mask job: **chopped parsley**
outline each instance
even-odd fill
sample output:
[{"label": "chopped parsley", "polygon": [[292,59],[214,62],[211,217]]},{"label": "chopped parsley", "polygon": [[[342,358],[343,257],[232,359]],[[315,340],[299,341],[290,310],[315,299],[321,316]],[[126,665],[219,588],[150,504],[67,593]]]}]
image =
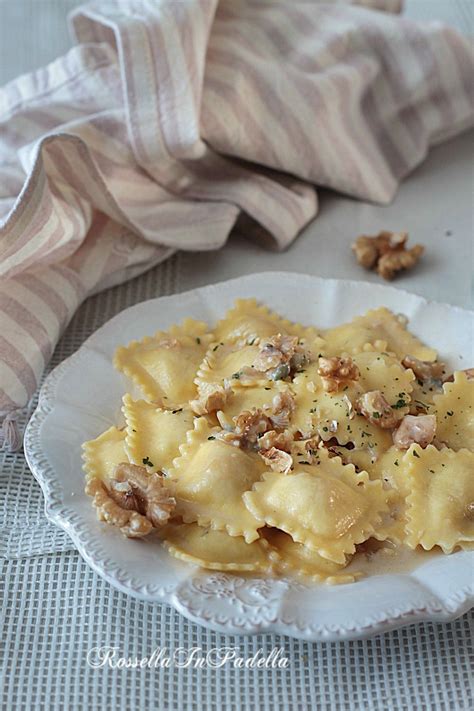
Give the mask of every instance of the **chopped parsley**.
[{"label": "chopped parsley", "polygon": [[237,372],[231,375],[232,379],[236,379],[236,380],[240,379],[240,374],[241,376],[240,372]]},{"label": "chopped parsley", "polygon": [[398,409],[402,408],[406,406],[406,402],[403,398],[399,398],[397,402],[393,405],[392,406],[393,409]]},{"label": "chopped parsley", "polygon": [[399,465],[398,459],[394,461],[394,465],[396,466],[400,466]]},{"label": "chopped parsley", "polygon": [[199,346],[201,343],[201,339],[198,337],[196,337],[196,342]]},{"label": "chopped parsley", "polygon": [[142,459],[143,464],[146,466],[152,467],[154,466],[152,462],[150,460],[148,456],[146,456],[146,457]]},{"label": "chopped parsley", "polygon": [[174,410],[173,409],[172,414],[176,414],[182,412],[183,410],[183,408],[179,408],[179,409]]},{"label": "chopped parsley", "polygon": [[210,436],[206,439],[210,440],[214,440],[216,439],[215,436]]},{"label": "chopped parsley", "polygon": [[417,458],[420,458],[419,454],[415,451],[413,451],[413,456]]},{"label": "chopped parsley", "polygon": [[220,344],[216,344],[218,345],[215,345],[213,349],[212,349],[214,353],[216,350],[217,350]]},{"label": "chopped parsley", "polygon": [[453,417],[454,412],[452,411],[447,411],[447,413],[446,414],[451,417],[452,415]]}]

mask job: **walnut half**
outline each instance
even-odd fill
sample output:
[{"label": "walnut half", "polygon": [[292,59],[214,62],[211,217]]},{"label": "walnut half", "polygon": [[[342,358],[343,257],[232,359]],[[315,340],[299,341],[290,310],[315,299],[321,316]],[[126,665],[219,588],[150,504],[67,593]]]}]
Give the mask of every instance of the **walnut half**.
[{"label": "walnut half", "polygon": [[190,403],[191,408],[196,415],[200,416],[221,410],[223,409],[230,396],[232,395],[232,390],[228,387],[224,387],[217,385],[213,390],[197,399],[191,400]]},{"label": "walnut half", "polygon": [[138,538],[148,535],[152,530],[160,527],[167,523],[176,503],[164,483],[163,477],[156,473],[149,474],[144,467],[138,466],[124,462],[115,467],[114,476],[106,483],[98,478],[91,478],[86,485],[86,493],[92,496],[99,520],[103,520],[112,525],[119,527],[123,534],[131,538]]},{"label": "walnut half", "polygon": [[342,386],[359,379],[359,370],[357,366],[353,361],[351,357],[339,357],[335,356],[330,358],[324,357],[319,357],[318,366],[318,373],[322,380],[324,389],[329,392],[334,392],[339,390]]},{"label": "walnut half", "polygon": [[293,464],[293,459],[290,453],[274,447],[264,450],[260,450],[259,454],[267,465],[274,471],[287,474],[290,470]]},{"label": "walnut half", "polygon": [[265,340],[260,344],[260,350],[253,363],[254,369],[261,373],[265,373],[267,378],[273,380],[281,380],[293,375],[305,364],[309,362],[310,358],[309,354],[304,350],[297,337],[279,334],[277,334]]},{"label": "walnut half", "polygon": [[428,444],[432,443],[436,433],[436,415],[417,415],[419,416],[406,415],[401,422],[399,426],[393,433],[393,440],[396,447],[401,450],[405,450],[415,443],[419,444],[422,448],[426,448]]},{"label": "walnut half", "polygon": [[393,429],[399,422],[403,415],[392,408],[381,391],[377,390],[364,393],[358,399],[355,406],[357,411],[373,424],[377,425],[384,429]]},{"label": "walnut half", "polygon": [[402,365],[406,368],[412,370],[416,378],[424,383],[427,382],[438,381],[441,383],[446,373],[446,367],[444,363],[436,361],[433,362],[420,360],[412,356],[408,355],[402,360]]},{"label": "walnut half", "polygon": [[418,261],[424,251],[424,246],[416,245],[408,250],[406,246],[408,238],[408,232],[398,232],[382,231],[377,235],[373,236],[361,235],[351,245],[359,264],[368,269],[373,269],[386,280],[392,280],[398,271],[412,268]]}]

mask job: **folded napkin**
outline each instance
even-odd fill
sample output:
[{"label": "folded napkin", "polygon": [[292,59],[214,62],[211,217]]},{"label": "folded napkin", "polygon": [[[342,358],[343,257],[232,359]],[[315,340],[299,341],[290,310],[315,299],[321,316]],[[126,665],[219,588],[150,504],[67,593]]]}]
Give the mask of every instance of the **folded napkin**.
[{"label": "folded napkin", "polygon": [[316,185],[329,187],[360,199],[388,203],[402,178],[424,159],[429,147],[471,126],[474,108],[471,87],[473,60],[468,41],[440,23],[418,24],[388,13],[400,10],[400,0],[367,0],[354,3],[263,0],[137,1],[91,3],[76,10],[69,19],[76,45],[68,54],[42,69],[19,78],[0,90],[0,405],[4,438],[12,449],[21,445],[14,421],[34,393],[56,343],[80,303],[91,294],[135,276],[168,257],[175,250],[209,250],[221,247],[235,225],[251,236],[284,249],[317,213]]}]

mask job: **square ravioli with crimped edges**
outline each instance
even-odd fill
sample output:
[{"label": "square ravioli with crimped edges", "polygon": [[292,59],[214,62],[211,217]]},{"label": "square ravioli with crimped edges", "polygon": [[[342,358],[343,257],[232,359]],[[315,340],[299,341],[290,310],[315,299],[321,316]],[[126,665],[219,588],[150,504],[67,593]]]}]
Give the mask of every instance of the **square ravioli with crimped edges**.
[{"label": "square ravioli with crimped edges", "polygon": [[117,349],[113,363],[136,388],[123,396],[123,420],[83,445],[86,486],[100,521],[137,540],[154,533],[153,542],[183,562],[209,569],[281,576],[293,575],[330,583],[354,582],[362,575],[356,561],[372,549],[392,554],[398,550],[437,548],[445,554],[474,544],[474,370],[449,374],[449,368],[438,360],[436,352],[408,330],[406,319],[381,306],[331,330],[292,322],[254,299],[241,299],[214,325],[191,319]]}]

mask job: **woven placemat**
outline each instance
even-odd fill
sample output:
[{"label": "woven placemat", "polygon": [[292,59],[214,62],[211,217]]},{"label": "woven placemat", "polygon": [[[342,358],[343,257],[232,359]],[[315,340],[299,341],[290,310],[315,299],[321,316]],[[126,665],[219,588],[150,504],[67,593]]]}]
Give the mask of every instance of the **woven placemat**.
[{"label": "woven placemat", "polygon": [[[472,682],[472,613],[450,624],[420,624],[357,642],[312,644],[276,635],[241,637],[218,634],[191,623],[168,606],[138,601],[113,589],[83,562],[76,551],[0,562],[0,585],[9,584],[0,596],[0,615],[3,622],[0,640],[0,656],[4,661],[3,678],[0,682],[1,709],[102,710],[157,709],[161,711],[251,711],[347,709],[357,711],[446,710],[467,711],[473,707]],[[237,648],[239,656],[247,660],[260,652],[267,657],[273,649],[280,649],[289,666],[280,669],[236,668],[230,663],[197,669],[192,665],[134,669],[95,668],[87,663],[98,663],[98,648],[117,648],[116,658],[143,658],[160,648],[168,658],[187,659],[178,651],[197,649],[196,657],[217,659],[216,650]]]}]

